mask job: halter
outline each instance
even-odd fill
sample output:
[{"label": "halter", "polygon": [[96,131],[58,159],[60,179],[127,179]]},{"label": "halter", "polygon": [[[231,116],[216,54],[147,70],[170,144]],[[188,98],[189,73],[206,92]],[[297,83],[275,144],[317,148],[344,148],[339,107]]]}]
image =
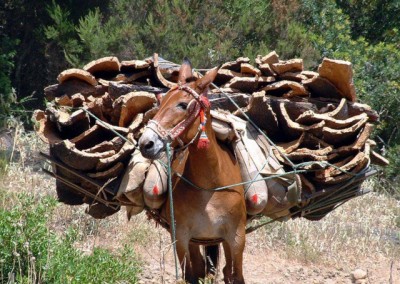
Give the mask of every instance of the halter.
[{"label": "halter", "polygon": [[[206,121],[205,114],[205,110],[209,109],[210,104],[205,94],[207,91],[206,89],[202,94],[198,94],[195,90],[186,85],[178,85],[172,88],[171,88],[169,92],[179,89],[185,91],[191,95],[194,99],[189,102],[188,107],[188,116],[171,129],[167,130],[160,125],[159,121],[154,119],[149,121],[146,127],[150,129],[156,133],[163,141],[172,142],[176,140],[182,145],[181,149],[186,147],[193,143],[196,138],[201,131],[198,148],[207,148],[209,143],[208,137],[205,132],[205,127]],[[189,143],[185,145],[179,137],[195,120],[200,114],[200,122],[199,129],[195,136]]]}]

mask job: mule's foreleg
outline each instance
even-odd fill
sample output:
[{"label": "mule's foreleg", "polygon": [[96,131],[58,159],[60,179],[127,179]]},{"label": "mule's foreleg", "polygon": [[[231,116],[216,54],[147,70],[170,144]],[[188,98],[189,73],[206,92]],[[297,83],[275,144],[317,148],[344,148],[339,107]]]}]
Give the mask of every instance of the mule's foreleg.
[{"label": "mule's foreleg", "polygon": [[[185,232],[181,232],[177,231],[176,240],[177,240],[176,245],[177,253],[179,261],[181,266],[183,278],[189,283],[198,284],[199,277],[196,275],[192,261],[191,255],[191,251],[195,252],[193,248],[190,248],[189,244],[190,238]],[[196,252],[194,258],[196,260]],[[200,250],[199,253],[201,258]]]},{"label": "mule's foreleg", "polygon": [[226,238],[223,244],[225,255],[226,261],[226,265],[223,270],[224,276],[224,280],[226,284],[244,284],[243,271],[243,253],[245,245],[245,229],[240,229],[242,230],[237,230],[236,234],[230,238]]}]

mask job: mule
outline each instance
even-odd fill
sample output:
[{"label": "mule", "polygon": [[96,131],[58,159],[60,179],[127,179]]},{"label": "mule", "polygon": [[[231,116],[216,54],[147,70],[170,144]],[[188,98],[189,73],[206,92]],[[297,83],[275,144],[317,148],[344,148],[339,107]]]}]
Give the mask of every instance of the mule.
[{"label": "mule", "polygon": [[[150,159],[157,159],[165,150],[166,143],[170,143],[175,150],[175,156],[179,148],[185,148],[188,153],[183,166],[183,177],[192,182],[193,186],[174,175],[173,180],[173,202],[176,225],[176,243],[177,253],[185,280],[190,283],[196,283],[208,273],[213,274],[213,270],[206,263],[209,258],[217,268],[219,252],[218,245],[222,243],[225,255],[226,264],[223,270],[225,283],[244,283],[242,270],[243,254],[245,242],[246,211],[243,186],[231,186],[226,189],[215,191],[211,189],[241,183],[242,181],[239,165],[231,151],[224,145],[219,143],[211,126],[210,106],[207,97],[208,88],[217,75],[218,68],[211,69],[204,77],[197,79],[193,77],[191,63],[185,59],[179,71],[178,85],[170,89],[163,98],[157,113],[147,126],[139,141],[140,150],[143,156]],[[160,215],[171,225],[170,212],[170,202],[169,198],[161,209]],[[199,248],[205,244],[205,255],[203,257]]]}]

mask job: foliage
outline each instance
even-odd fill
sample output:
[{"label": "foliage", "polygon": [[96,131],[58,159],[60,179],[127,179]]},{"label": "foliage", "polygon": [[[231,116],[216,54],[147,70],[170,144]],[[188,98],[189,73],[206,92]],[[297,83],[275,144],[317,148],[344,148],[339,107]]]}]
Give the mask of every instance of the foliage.
[{"label": "foliage", "polygon": [[91,255],[84,255],[73,246],[77,239],[77,228],[70,227],[63,236],[59,237],[49,228],[48,222],[57,204],[55,199],[47,196],[36,200],[32,195],[24,194],[18,195],[16,204],[7,210],[5,204],[12,197],[10,193],[0,190],[0,228],[0,242],[2,246],[0,253],[0,283],[12,282],[12,278],[18,283],[114,283],[121,281],[135,283],[138,271],[138,263],[133,252],[129,249],[125,248],[115,255],[104,249],[95,249]]},{"label": "foliage", "polygon": [[96,58],[114,55],[123,60],[142,59],[156,52],[166,59],[177,62],[187,55],[195,67],[205,68],[246,55],[252,60],[259,54],[263,55],[275,49],[282,59],[299,57],[304,59],[305,67],[315,69],[324,57],[348,60],[353,63],[354,79],[359,100],[370,105],[380,113],[382,122],[375,133],[380,142],[378,146],[388,152],[392,163],[386,172],[388,180],[393,180],[399,169],[392,153],[400,143],[400,131],[397,125],[400,118],[399,107],[400,88],[399,84],[400,64],[400,21],[398,16],[400,7],[398,0],[354,0],[350,1],[336,0],[268,0],[255,0],[243,1],[239,0],[197,1],[135,0],[83,1],[46,1],[6,0],[0,7],[0,22],[5,28],[0,30],[2,54],[0,60],[0,85],[9,90],[13,85],[19,97],[26,97],[34,91],[36,98],[42,98],[42,88],[55,80],[57,73],[68,67],[79,67]]}]

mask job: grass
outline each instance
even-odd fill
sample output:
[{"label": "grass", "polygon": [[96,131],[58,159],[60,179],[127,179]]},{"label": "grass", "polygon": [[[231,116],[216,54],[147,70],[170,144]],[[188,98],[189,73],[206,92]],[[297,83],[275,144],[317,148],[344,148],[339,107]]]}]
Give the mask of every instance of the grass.
[{"label": "grass", "polygon": [[255,232],[255,242],[257,246],[273,248],[280,247],[285,253],[287,258],[294,259],[305,263],[334,264],[354,263],[359,259],[382,256],[396,259],[400,254],[400,228],[398,219],[400,215],[400,201],[374,192],[357,198],[338,208],[321,220],[314,222],[303,219],[290,220],[283,223],[273,223]]},{"label": "grass", "polygon": [[[116,230],[115,223],[120,224],[118,218],[103,220],[95,220],[84,214],[84,207],[70,207],[58,203],[55,198],[54,181],[40,172],[36,154],[42,145],[34,137],[26,135],[19,137],[17,142],[18,152],[18,159],[11,163],[5,162],[7,170],[3,172],[0,185],[0,283],[117,283],[136,283],[142,266],[138,257],[129,245],[104,245],[99,240],[97,244],[92,240],[104,238],[105,243],[113,239],[107,235],[108,231]],[[115,235],[117,243],[119,238]]]}]

